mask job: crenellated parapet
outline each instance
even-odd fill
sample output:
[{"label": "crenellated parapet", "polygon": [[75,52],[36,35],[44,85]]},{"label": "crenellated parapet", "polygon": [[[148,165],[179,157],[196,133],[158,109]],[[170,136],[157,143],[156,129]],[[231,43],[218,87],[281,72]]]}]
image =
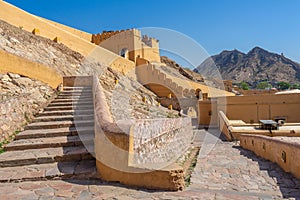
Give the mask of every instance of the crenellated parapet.
[{"label": "crenellated parapet", "polygon": [[113,36],[123,32],[128,32],[133,30],[131,29],[126,29],[128,30],[124,30],[110,31],[103,31],[102,33],[94,34],[93,33],[91,42],[96,44],[97,45],[98,45],[105,40],[106,40]]},{"label": "crenellated parapet", "polygon": [[142,38],[142,42],[148,46],[154,48],[158,48],[159,44],[159,40],[156,39],[148,36],[149,35],[143,35]]}]

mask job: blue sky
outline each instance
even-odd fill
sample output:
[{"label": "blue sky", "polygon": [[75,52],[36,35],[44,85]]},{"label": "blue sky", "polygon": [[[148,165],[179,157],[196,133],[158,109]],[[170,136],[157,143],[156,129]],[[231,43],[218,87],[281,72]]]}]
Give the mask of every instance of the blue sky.
[{"label": "blue sky", "polygon": [[212,55],[219,53],[223,50],[228,50],[237,49],[246,53],[255,46],[260,46],[270,51],[279,53],[283,52],[285,56],[294,60],[300,63],[300,1],[296,0],[192,0],[188,1],[178,0],[153,0],[149,1],[135,0],[126,1],[108,0],[103,1],[99,0],[89,0],[85,1],[73,0],[53,0],[49,1],[33,0],[6,0],[6,1],[34,14],[80,29],[92,33],[102,32],[104,30],[115,30],[131,28],[152,27],[161,27],[176,30],[192,38],[205,48],[208,53]]}]

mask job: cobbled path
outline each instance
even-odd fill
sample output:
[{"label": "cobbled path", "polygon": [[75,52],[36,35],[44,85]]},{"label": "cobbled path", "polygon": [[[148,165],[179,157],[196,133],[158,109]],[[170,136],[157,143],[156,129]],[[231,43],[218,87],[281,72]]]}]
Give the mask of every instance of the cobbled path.
[{"label": "cobbled path", "polygon": [[[0,183],[0,198],[5,200],[28,199],[32,200],[37,199],[41,200],[46,199],[80,199],[84,200],[93,199],[118,199],[122,200],[135,199],[144,199],[142,200],[155,199],[163,200],[172,199],[244,199],[300,199],[300,181],[289,174],[284,172],[277,165],[256,156],[249,151],[241,149],[236,143],[223,142],[219,139],[209,154],[204,157],[200,152],[196,167],[191,179],[191,184],[185,191],[179,192],[170,192],[142,190],[132,188],[128,188],[121,185],[109,183],[101,183],[93,181],[75,181],[71,182],[58,180],[15,183]],[[198,131],[198,134],[204,134],[204,131]]]}]

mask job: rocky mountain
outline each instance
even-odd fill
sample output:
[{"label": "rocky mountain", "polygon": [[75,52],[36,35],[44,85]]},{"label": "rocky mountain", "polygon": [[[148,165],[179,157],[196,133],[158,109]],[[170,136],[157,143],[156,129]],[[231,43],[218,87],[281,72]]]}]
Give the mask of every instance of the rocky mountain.
[{"label": "rocky mountain", "polygon": [[284,81],[293,84],[300,84],[300,64],[291,60],[287,58],[282,54],[281,55],[274,53],[269,52],[259,47],[255,47],[246,54],[237,50],[228,51],[224,51],[207,59],[196,69],[193,71],[197,72],[206,77],[210,77],[214,76],[219,72],[224,80],[232,79],[234,83],[239,83],[243,81],[248,82],[251,86],[255,86],[258,82],[265,81],[269,81],[273,86],[278,82]]},{"label": "rocky mountain", "polygon": [[169,58],[166,56],[161,56],[161,62],[167,65],[167,66],[172,68],[179,72],[182,76],[186,77],[186,78],[196,82],[202,82],[204,81],[202,76],[200,74],[196,73],[190,69],[184,68],[177,63],[173,60]]}]

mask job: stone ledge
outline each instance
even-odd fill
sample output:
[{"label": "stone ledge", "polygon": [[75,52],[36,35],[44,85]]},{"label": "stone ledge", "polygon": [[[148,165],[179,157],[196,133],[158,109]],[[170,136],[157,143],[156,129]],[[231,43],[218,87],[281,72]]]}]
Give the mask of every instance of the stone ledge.
[{"label": "stone ledge", "polygon": [[185,186],[183,168],[175,164],[174,164],[163,169],[150,171],[149,169],[143,169],[131,167],[130,172],[123,172],[109,167],[105,165],[98,161],[96,161],[96,165],[102,179],[106,181],[117,182],[127,185],[131,186],[135,186],[150,189],[168,190],[173,191],[183,190]]},{"label": "stone ledge", "polygon": [[248,135],[244,134],[240,136],[241,140],[240,144],[242,147],[249,150],[254,152],[257,155],[261,157],[276,163],[286,172],[292,173],[295,177],[300,178],[300,162],[297,161],[300,155],[300,137],[293,137],[291,142],[291,138],[285,137],[272,137],[257,135]]}]

